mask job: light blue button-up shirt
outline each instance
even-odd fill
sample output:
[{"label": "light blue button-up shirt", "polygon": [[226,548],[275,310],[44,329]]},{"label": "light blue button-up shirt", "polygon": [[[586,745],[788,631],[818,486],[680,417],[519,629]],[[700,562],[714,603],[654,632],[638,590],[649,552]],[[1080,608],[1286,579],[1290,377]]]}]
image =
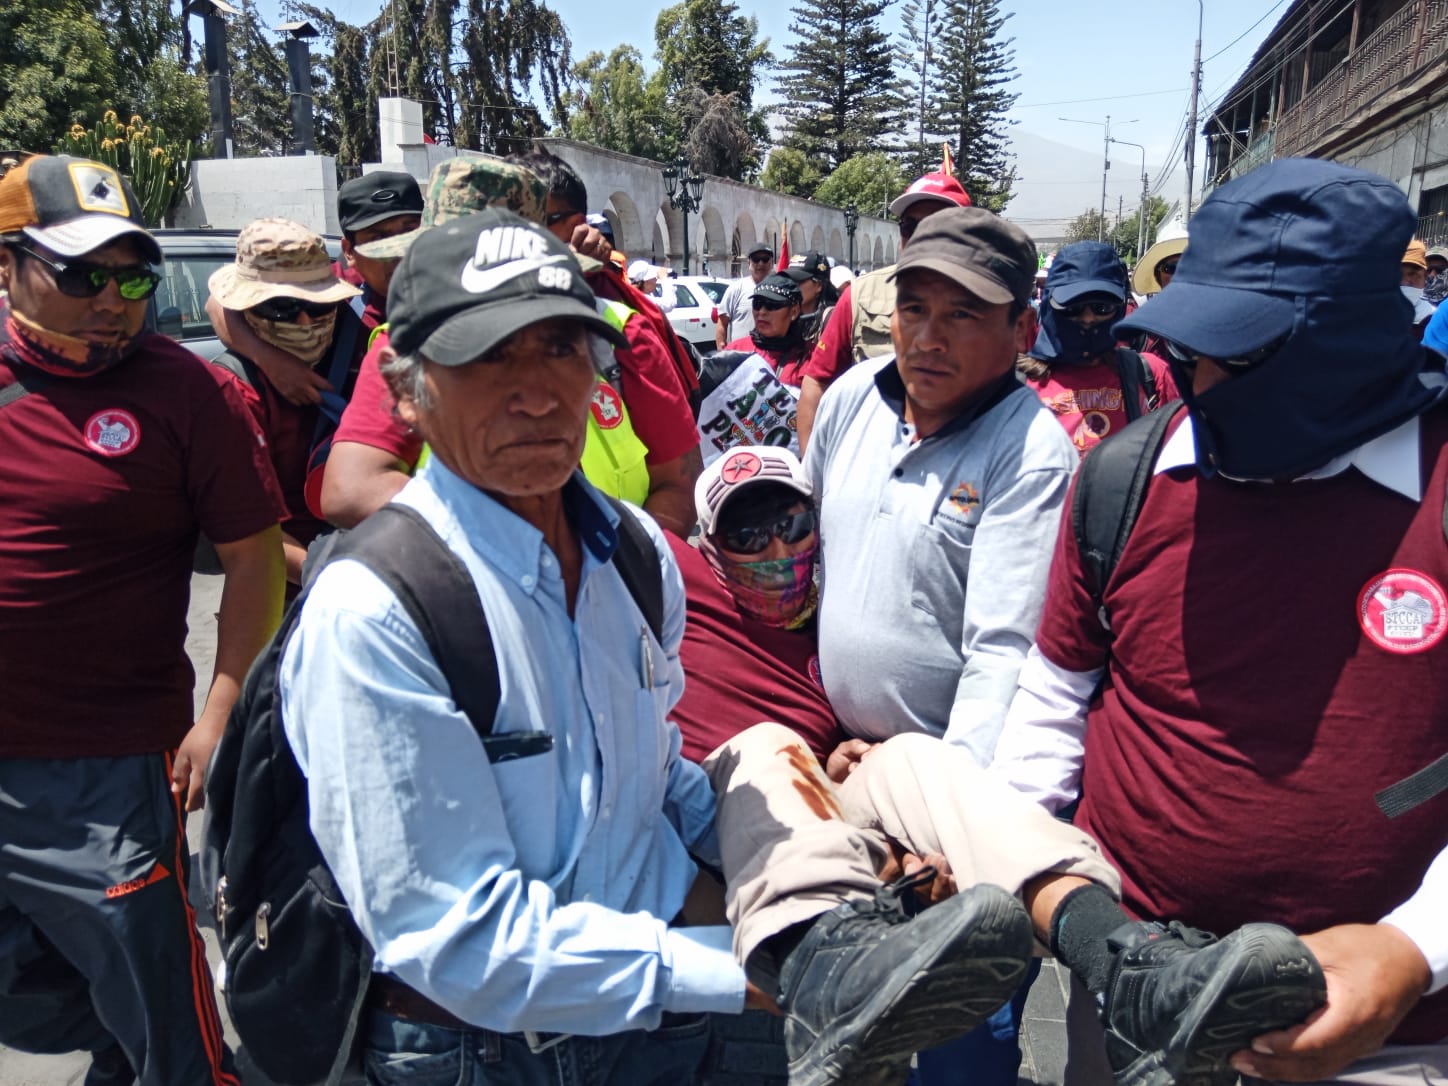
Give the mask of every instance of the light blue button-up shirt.
[{"label": "light blue button-up shirt", "polygon": [[579,475],[564,491],[571,521],[583,542],[582,582],[570,617],[558,560],[536,529],[432,459],[395,499],[418,510],[462,560],[476,583],[495,640],[501,695],[492,732],[549,731],[553,750],[491,765],[404,606],[360,562],[335,562],[319,575],[283,660],[281,682],[285,731],[308,782],[311,828],[383,970],[387,970],[465,1021],[503,1032],[530,1030],[600,1035],[657,1025],[663,1012],[741,1011],[746,981],[731,953],[728,928],[670,928],[696,873],[688,851],[717,864],[713,795],[703,771],[680,757],[680,736],[666,715],[682,694],[683,674],[678,652],[685,622],[683,585],[669,548],[651,518],[637,514],[657,545],[664,583],[663,644],[653,638],[611,562],[618,516]]}]

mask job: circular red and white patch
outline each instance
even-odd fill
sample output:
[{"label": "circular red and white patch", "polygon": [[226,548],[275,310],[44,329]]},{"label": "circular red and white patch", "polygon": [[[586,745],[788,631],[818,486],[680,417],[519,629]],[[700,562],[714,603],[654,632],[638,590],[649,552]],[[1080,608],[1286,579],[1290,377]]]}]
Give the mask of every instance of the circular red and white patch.
[{"label": "circular red and white patch", "polygon": [[107,457],[116,457],[130,453],[138,446],[141,435],[141,428],[135,416],[123,409],[109,409],[95,414],[86,422],[83,433],[86,446]]},{"label": "circular red and white patch", "polygon": [[744,451],[739,451],[729,455],[721,466],[720,477],[727,484],[736,484],[758,475],[762,468],[762,461],[755,453]]},{"label": "circular red and white patch", "polygon": [[590,407],[594,420],[601,429],[610,430],[620,425],[623,419],[622,402],[617,392],[607,383],[601,381],[596,384]]},{"label": "circular red and white patch", "polygon": [[810,678],[814,681],[816,685],[823,689],[823,683],[820,662],[818,655],[814,655],[808,661],[807,668]]},{"label": "circular red and white patch", "polygon": [[1372,579],[1363,589],[1358,598],[1358,618],[1363,630],[1372,641],[1385,650],[1400,654],[1411,654],[1425,651],[1439,642],[1448,630],[1448,599],[1439,584],[1425,574],[1412,569],[1391,569]]}]

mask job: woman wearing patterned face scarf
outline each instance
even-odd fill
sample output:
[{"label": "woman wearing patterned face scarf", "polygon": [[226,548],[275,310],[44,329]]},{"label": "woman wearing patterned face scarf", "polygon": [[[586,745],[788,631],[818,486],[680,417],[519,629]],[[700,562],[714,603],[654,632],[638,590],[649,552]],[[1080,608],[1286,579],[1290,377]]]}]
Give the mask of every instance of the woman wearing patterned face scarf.
[{"label": "woman wearing patterned face scarf", "polygon": [[1081,455],[1137,417],[1178,396],[1167,362],[1150,353],[1142,354],[1117,344],[1116,325],[1125,315],[1127,296],[1127,270],[1113,248],[1103,243],[1081,241],[1058,251],[1046,280],[1045,297],[1040,308],[1040,332],[1030,352],[1017,365],[1025,381],[1058,417]]},{"label": "woman wearing patterned face scarf", "polygon": [[361,323],[346,303],[361,292],[336,276],[322,238],[297,222],[271,217],[250,223],[238,235],[236,262],[215,271],[208,284],[212,296],[222,308],[238,312],[259,339],[324,372],[337,392],[325,394],[322,404],[297,404],[289,401],[253,361],[231,350],[212,360],[235,375],[266,439],[271,458],[289,513],[282,523],[290,583],[298,584],[306,545],[327,527],[308,511],[304,493],[310,466],[318,449],[324,449],[355,380],[366,337],[356,333]]}]

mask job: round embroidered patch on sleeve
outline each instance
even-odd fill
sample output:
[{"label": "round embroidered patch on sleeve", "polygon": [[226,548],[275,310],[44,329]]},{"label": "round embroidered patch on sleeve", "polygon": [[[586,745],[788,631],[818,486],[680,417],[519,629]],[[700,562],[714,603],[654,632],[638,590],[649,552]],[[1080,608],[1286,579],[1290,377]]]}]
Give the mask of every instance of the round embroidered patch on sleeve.
[{"label": "round embroidered patch on sleeve", "polygon": [[1361,627],[1370,640],[1385,650],[1400,654],[1411,654],[1425,651],[1439,642],[1448,628],[1448,601],[1442,588],[1426,574],[1410,569],[1391,569],[1371,580],[1363,589],[1358,598],[1358,616]]},{"label": "round embroidered patch on sleeve", "polygon": [[107,457],[116,457],[131,453],[139,444],[141,429],[138,421],[132,413],[119,409],[108,409],[95,414],[86,422],[83,433],[85,443],[90,449]]},{"label": "round embroidered patch on sleeve", "polygon": [[600,381],[596,384],[590,407],[595,421],[601,429],[610,430],[620,425],[623,418],[621,401],[617,392],[606,382]]}]

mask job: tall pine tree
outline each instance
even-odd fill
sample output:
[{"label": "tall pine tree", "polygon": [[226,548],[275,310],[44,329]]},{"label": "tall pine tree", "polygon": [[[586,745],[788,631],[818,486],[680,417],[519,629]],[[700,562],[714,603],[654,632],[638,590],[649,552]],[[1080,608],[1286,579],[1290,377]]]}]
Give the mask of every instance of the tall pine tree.
[{"label": "tall pine tree", "polygon": [[890,41],[880,22],[888,0],[802,0],[794,9],[790,31],[796,38],[782,67],[778,87],[783,103],[779,109],[789,128],[784,144],[823,162],[830,171],[860,153],[882,149],[883,138],[899,129],[902,107]]},{"label": "tall pine tree", "polygon": [[934,131],[932,85],[936,62],[942,0],[905,0],[901,7],[902,32],[896,50],[903,114],[900,161],[912,179],[935,168],[940,156],[936,141],[939,134]]},{"label": "tall pine tree", "polygon": [[1000,212],[1011,199],[1015,173],[1007,135],[1009,122],[1005,116],[1019,96],[1007,89],[1015,77],[1013,39],[1000,35],[1009,14],[999,12],[999,0],[944,0],[932,63],[931,96],[934,106],[925,124],[954,145],[956,173],[975,204]]}]

